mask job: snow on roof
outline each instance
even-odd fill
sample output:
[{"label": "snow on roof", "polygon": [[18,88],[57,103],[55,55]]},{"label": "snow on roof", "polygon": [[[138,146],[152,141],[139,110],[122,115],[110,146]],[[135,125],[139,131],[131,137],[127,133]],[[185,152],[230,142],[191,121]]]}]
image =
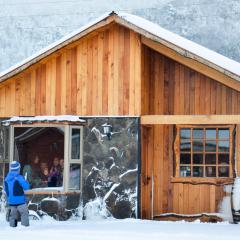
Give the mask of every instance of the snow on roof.
[{"label": "snow on roof", "polygon": [[240,63],[228,58],[209,49],[191,41],[178,35],[163,28],[156,24],[138,16],[126,13],[118,13],[118,16],[129,22],[129,23],[133,24],[138,27],[143,29],[148,32],[156,36],[181,48],[213,63],[222,68],[235,74],[240,76]]},{"label": "snow on roof", "polygon": [[[77,36],[96,24],[106,19],[113,14],[116,18],[119,18],[127,23],[143,30],[149,33],[146,37],[155,36],[154,40],[160,42],[164,44],[162,41],[169,43],[183,50],[186,57],[189,53],[199,57],[208,62],[223,69],[225,74],[231,72],[227,74],[239,81],[240,73],[240,63],[239,63],[224,56],[193,42],[182,37],[163,28],[158,25],[138,16],[122,12],[112,12],[103,15],[91,22],[59,40],[48,46],[30,57],[0,73],[0,81],[3,81],[14,75],[18,73],[16,72],[19,68],[19,73],[22,69],[20,68],[26,65],[26,68],[34,63],[34,59],[39,58],[38,61],[41,60],[41,56],[42,56],[48,52],[53,52],[57,50],[63,46],[57,47],[60,45],[66,43],[72,39],[73,41],[77,40]],[[235,76],[231,76],[232,73]]]},{"label": "snow on roof", "polygon": [[36,122],[42,123],[45,122],[63,122],[80,123],[85,123],[86,121],[82,119],[81,120],[78,116],[66,115],[61,115],[57,116],[43,116],[25,117],[13,117],[9,119],[5,120],[4,120],[0,123],[4,125],[9,125],[12,123],[27,123],[25,124]]}]

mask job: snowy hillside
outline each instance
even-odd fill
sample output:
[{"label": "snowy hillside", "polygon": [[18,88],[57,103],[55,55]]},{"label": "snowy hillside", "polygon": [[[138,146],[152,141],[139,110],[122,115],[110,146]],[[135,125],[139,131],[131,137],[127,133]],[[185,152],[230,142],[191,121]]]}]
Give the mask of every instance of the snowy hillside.
[{"label": "snowy hillside", "polygon": [[240,61],[240,45],[239,41],[240,35],[240,1],[234,0],[214,0],[210,1],[202,0],[141,0],[141,5],[138,0],[123,0],[119,1],[113,0],[0,0],[0,71],[1,71],[29,56],[44,47],[88,22],[106,12],[113,10],[119,10],[138,15],[157,23],[165,28],[203,45],[235,60]]}]

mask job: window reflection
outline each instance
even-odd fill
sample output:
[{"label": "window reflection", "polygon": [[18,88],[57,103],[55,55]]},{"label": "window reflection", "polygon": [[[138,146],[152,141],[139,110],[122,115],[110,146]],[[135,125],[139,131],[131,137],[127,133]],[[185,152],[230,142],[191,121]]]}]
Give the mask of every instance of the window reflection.
[{"label": "window reflection", "polygon": [[193,164],[203,164],[203,154],[193,154]]},{"label": "window reflection", "polygon": [[206,139],[216,139],[216,129],[206,129]]},{"label": "window reflection", "polygon": [[190,152],[191,150],[191,145],[190,141],[188,141],[184,140],[186,141],[181,141],[180,148],[180,150],[186,152]]},{"label": "window reflection", "polygon": [[80,159],[80,129],[74,129],[73,127],[72,132],[72,143],[71,158],[74,159]]},{"label": "window reflection", "polygon": [[203,152],[203,141],[199,140],[199,141],[194,140],[193,145],[193,151],[196,152]]},{"label": "window reflection", "polygon": [[196,139],[202,139],[204,136],[204,130],[200,128],[195,128],[197,129],[193,129],[193,138]]},{"label": "window reflection", "polygon": [[80,186],[81,172],[81,165],[79,164],[70,164],[69,175],[69,188],[75,190],[80,190]]},{"label": "window reflection", "polygon": [[204,169],[206,169],[206,177],[216,177],[216,167],[214,166],[208,166]]},{"label": "window reflection", "polygon": [[190,139],[191,137],[191,130],[187,128],[182,128],[180,131],[180,135],[181,139]]},{"label": "window reflection", "polygon": [[229,167],[227,166],[220,166],[218,169],[218,176],[221,177],[228,177],[229,175]]},{"label": "window reflection", "polygon": [[180,176],[183,177],[187,177],[191,176],[191,170],[190,166],[180,166]]},{"label": "window reflection", "polygon": [[206,141],[205,150],[207,152],[216,152],[216,141]]},{"label": "window reflection", "polygon": [[221,152],[229,152],[229,141],[219,141],[218,146],[218,151]]},{"label": "window reflection", "polygon": [[206,154],[205,157],[205,164],[209,164],[212,165],[216,164],[216,154]]},{"label": "window reflection", "polygon": [[193,169],[193,176],[196,177],[203,177],[203,167],[198,166],[194,166]]},{"label": "window reflection", "polygon": [[218,157],[218,164],[226,165],[229,164],[229,154],[219,154]]},{"label": "window reflection", "polygon": [[183,164],[190,164],[191,162],[191,154],[181,154],[180,157],[180,163]]},{"label": "window reflection", "polygon": [[218,138],[221,139],[229,139],[230,135],[230,133],[229,129],[219,129],[218,132]]}]

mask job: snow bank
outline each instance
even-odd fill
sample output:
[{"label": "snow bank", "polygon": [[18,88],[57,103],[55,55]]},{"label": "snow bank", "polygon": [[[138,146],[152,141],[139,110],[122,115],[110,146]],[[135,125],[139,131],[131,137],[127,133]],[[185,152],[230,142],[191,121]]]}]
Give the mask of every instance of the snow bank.
[{"label": "snow bank", "polygon": [[240,211],[240,177],[236,177],[234,182],[233,189],[233,196],[232,194],[233,202],[233,209],[236,211]]}]

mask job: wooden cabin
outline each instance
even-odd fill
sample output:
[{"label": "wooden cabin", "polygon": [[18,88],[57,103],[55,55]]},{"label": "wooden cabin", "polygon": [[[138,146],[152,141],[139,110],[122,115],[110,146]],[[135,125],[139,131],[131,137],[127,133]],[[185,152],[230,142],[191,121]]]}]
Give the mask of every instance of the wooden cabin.
[{"label": "wooden cabin", "polygon": [[[36,158],[47,159],[48,168],[54,156],[64,159],[63,181],[62,185],[48,191],[47,187],[30,191],[29,196],[67,196],[69,200],[63,214],[67,220],[70,209],[77,208],[81,202],[84,208],[98,199],[115,218],[138,217],[144,219],[171,220],[200,218],[215,221],[230,219],[232,206],[231,191],[234,181],[240,172],[240,64],[234,61],[170,32],[142,18],[128,14],[112,12],[83,27],[72,34],[44,49],[40,52],[0,74],[0,116],[2,120],[0,154],[1,178],[7,173],[9,161],[18,160],[24,165],[32,165]],[[223,211],[227,207],[230,211]]]}]

